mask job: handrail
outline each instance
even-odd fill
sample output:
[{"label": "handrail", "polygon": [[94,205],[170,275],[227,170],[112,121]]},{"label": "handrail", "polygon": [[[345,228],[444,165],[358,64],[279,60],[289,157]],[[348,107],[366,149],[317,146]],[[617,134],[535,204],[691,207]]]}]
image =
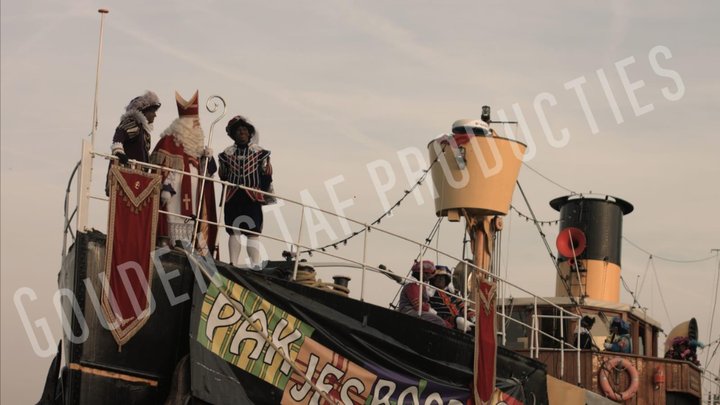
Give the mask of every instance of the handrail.
[{"label": "handrail", "polygon": [[[405,236],[386,230],[375,225],[368,225],[363,222],[325,209],[304,204],[304,203],[272,193],[244,186],[234,184],[226,181],[153,164],[131,160],[132,163],[140,166],[189,176],[227,186],[231,186],[250,191],[258,192],[264,195],[325,214],[364,226],[367,229],[380,232],[406,242],[416,245],[424,250],[429,250],[436,253],[459,262],[463,262],[468,266],[497,281],[500,281],[538,299],[546,304],[554,307],[559,310],[564,312],[571,317],[579,317],[578,315],[565,309],[542,297],[538,296],[526,289],[504,279],[500,276],[493,274],[489,271],[464,260],[463,259],[435,248],[428,244],[416,241]],[[237,229],[219,222],[209,221],[197,218],[197,220],[206,223],[232,229]],[[319,254],[326,254],[331,255],[326,251],[315,250],[312,246],[298,245],[304,249],[308,249]],[[99,156],[115,160],[116,156],[96,152],[92,152],[94,156]],[[258,236],[264,236],[258,233],[243,231]],[[193,218],[177,215],[185,219],[193,219]],[[289,241],[277,239],[280,241],[289,242]],[[333,256],[337,258],[344,259],[338,256]],[[362,261],[357,263],[362,265]],[[160,211],[164,213],[168,212]]]},{"label": "handrail", "polygon": [[71,189],[71,185],[75,175],[80,167],[81,161],[78,161],[72,171],[67,184],[64,202],[64,216],[63,237],[62,256],[66,255],[67,249],[67,235],[69,231],[74,240],[75,238],[73,234],[70,226],[72,219],[77,211],[77,205],[70,216],[68,216],[69,206],[69,197]]},{"label": "handrail", "polygon": [[[548,317],[559,317],[538,314],[538,303],[555,308],[561,320],[567,319],[579,322],[580,316],[556,304],[494,274],[469,262],[440,250],[424,242],[419,242],[407,237],[367,223],[317,207],[312,206],[276,194],[250,188],[214,178],[148,163],[131,160],[132,164],[136,166],[185,175],[219,184],[257,192],[302,208],[296,241],[285,240],[286,234],[283,238],[242,229],[245,234],[256,236],[274,241],[292,244],[296,253],[305,250],[343,261],[339,266],[353,266],[359,268],[362,274],[360,300],[364,300],[365,271],[370,271],[381,274],[389,275],[406,283],[417,283],[425,287],[436,288],[424,280],[406,277],[367,263],[368,255],[368,232],[374,231],[408,243],[423,251],[431,251],[448,259],[465,263],[464,271],[470,268],[497,282],[514,288],[532,297],[534,301],[532,326],[511,317],[512,314],[497,313],[504,322],[509,320],[530,330],[531,336],[531,355],[536,358],[539,356],[540,338],[545,337],[558,343],[562,358],[560,363],[564,364],[564,350],[578,351],[578,377],[580,366],[579,338],[576,346],[564,340],[564,330],[562,330],[560,339],[541,330],[540,319]],[[361,261],[345,257],[326,250],[318,250],[302,242],[303,224],[308,209],[362,226],[365,232]],[[163,214],[189,220],[195,220],[197,224],[205,223],[228,229],[237,230],[241,229],[220,222],[194,218],[175,213],[159,210]],[[457,294],[446,292],[450,295],[464,301],[466,310],[469,305],[474,305],[474,301]],[[98,156],[113,160],[115,156],[91,151],[93,156]],[[299,258],[296,257],[293,270],[293,278],[295,280]],[[94,199],[108,199],[90,196]],[[421,307],[418,312],[423,313]],[[77,171],[78,164],[73,174]]]}]

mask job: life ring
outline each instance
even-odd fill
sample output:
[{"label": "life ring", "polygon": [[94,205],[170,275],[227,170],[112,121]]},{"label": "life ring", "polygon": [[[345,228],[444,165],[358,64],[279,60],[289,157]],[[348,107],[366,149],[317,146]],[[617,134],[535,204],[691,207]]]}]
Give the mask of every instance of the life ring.
[{"label": "life ring", "polygon": [[[615,357],[605,363],[599,370],[598,375],[599,385],[607,397],[616,401],[625,401],[632,398],[636,393],[639,387],[639,375],[637,370],[627,358]],[[608,379],[608,374],[612,368],[617,368],[619,364],[628,375],[630,379],[630,383],[627,389],[621,392],[616,392],[611,386]]]}]

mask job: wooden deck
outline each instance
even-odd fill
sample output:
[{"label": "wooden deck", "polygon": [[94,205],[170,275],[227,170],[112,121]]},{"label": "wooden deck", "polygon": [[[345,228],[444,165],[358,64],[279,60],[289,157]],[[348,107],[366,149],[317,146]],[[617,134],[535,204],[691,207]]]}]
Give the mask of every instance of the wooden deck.
[{"label": "wooden deck", "polygon": [[[598,372],[604,363],[615,357],[627,358],[638,371],[640,384],[636,395],[623,403],[632,405],[683,404],[701,404],[701,385],[702,377],[700,369],[691,363],[661,358],[648,357],[626,354],[586,351],[579,351],[581,366],[579,380],[577,366],[578,352],[565,352],[564,359],[561,360],[561,353],[556,350],[540,350],[538,360],[547,365],[547,374],[590,390],[604,396],[598,380]],[[616,373],[611,372],[610,380],[612,385],[618,392],[623,391],[629,386],[629,378],[627,373],[623,372]],[[654,378],[657,369],[664,370],[666,383],[655,387]],[[530,350],[515,350],[521,354],[530,357]]]}]

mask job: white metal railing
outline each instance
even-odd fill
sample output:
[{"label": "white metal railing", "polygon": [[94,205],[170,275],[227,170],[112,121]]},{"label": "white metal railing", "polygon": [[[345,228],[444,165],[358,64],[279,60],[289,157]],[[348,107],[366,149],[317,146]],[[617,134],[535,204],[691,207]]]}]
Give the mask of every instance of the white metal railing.
[{"label": "white metal railing", "polygon": [[[368,271],[389,276],[402,280],[402,284],[417,283],[424,287],[434,289],[436,288],[423,280],[423,272],[420,272],[420,280],[402,276],[386,269],[368,264],[368,239],[370,231],[389,236],[395,240],[408,243],[421,250],[420,261],[428,251],[452,260],[465,263],[463,267],[465,287],[462,295],[445,292],[464,302],[464,313],[466,320],[469,305],[475,305],[474,301],[467,299],[468,268],[505,287],[512,287],[533,298],[532,324],[528,324],[513,318],[502,311],[497,312],[500,322],[514,322],[529,330],[531,339],[530,348],[531,357],[538,358],[540,353],[540,337],[543,336],[558,344],[561,355],[561,374],[564,373],[565,351],[575,352],[577,356],[578,379],[580,374],[579,326],[577,329],[576,346],[565,341],[564,320],[574,320],[578,326],[581,316],[558,305],[469,262],[433,247],[426,243],[416,241],[404,236],[367,223],[350,218],[325,209],[307,205],[295,200],[271,193],[253,189],[213,178],[160,166],[131,160],[131,164],[139,167],[191,176],[204,181],[222,185],[224,194],[225,187],[231,186],[262,193],[300,208],[299,231],[295,241],[242,229],[243,233],[278,242],[290,243],[295,251],[306,250],[339,260],[338,267],[355,267],[361,270],[360,300],[365,300],[365,289],[366,275]],[[363,227],[364,231],[361,260],[356,260],[323,250],[317,250],[302,241],[303,225],[308,210],[331,216]],[[65,239],[71,230],[69,225],[74,215],[77,220],[76,230],[81,231],[86,228],[88,215],[89,200],[108,201],[104,196],[93,196],[89,194],[90,187],[88,183],[91,172],[86,165],[92,165],[92,158],[97,157],[114,160],[115,156],[91,151],[84,142],[82,159],[73,174],[79,169],[81,175],[78,181],[78,205],[69,216],[69,186],[66,193],[65,216]],[[555,316],[560,319],[561,330],[559,339],[541,329],[539,319]],[[164,214],[184,219],[188,221],[192,220],[235,230],[241,229],[218,222],[213,222],[161,210]],[[541,315],[538,311],[538,303],[544,306],[553,308],[558,315]],[[296,279],[300,257],[296,257],[293,270],[293,279]],[[422,315],[422,305],[417,312]],[[62,253],[65,254],[65,242]],[[194,238],[191,244],[195,245]]]},{"label": "white metal railing", "polygon": [[705,402],[706,398],[701,399],[703,403],[712,404],[719,403],[715,401],[717,397],[720,402],[720,376],[706,369],[702,373],[702,378],[707,383],[703,385],[703,396],[708,395],[707,402]]}]

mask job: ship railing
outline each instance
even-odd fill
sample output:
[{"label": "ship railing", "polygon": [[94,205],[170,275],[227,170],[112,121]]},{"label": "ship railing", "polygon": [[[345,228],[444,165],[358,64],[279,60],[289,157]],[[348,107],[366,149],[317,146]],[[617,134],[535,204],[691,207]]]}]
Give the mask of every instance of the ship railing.
[{"label": "ship railing", "polygon": [[[417,283],[426,288],[438,290],[424,279],[421,271],[419,280],[398,274],[388,270],[381,265],[375,266],[368,263],[368,236],[370,232],[383,235],[412,245],[418,254],[419,262],[430,255],[441,256],[445,259],[464,263],[463,270],[464,287],[460,294],[450,293],[450,295],[464,302],[464,318],[468,320],[468,308],[475,308],[475,302],[469,298],[468,277],[471,271],[494,282],[500,286],[512,288],[533,298],[534,306],[531,325],[506,315],[503,307],[497,314],[503,325],[500,337],[505,345],[504,325],[506,321],[518,324],[527,329],[531,337],[531,357],[539,358],[540,348],[540,337],[544,336],[559,344],[563,365],[565,360],[564,355],[566,351],[576,352],[578,375],[580,375],[580,348],[567,342],[563,339],[566,331],[562,330],[560,339],[541,330],[539,320],[547,315],[541,315],[538,311],[538,304],[555,309],[560,320],[572,320],[578,324],[581,316],[527,290],[463,259],[440,250],[426,243],[417,241],[374,225],[272,193],[241,186],[214,178],[151,164],[130,160],[132,166],[158,171],[172,172],[197,178],[200,181],[211,182],[222,186],[221,196],[224,195],[226,187],[235,187],[245,190],[251,190],[298,207],[300,211],[297,236],[294,241],[286,238],[242,230],[243,233],[257,236],[261,238],[291,245],[296,255],[303,250],[339,260],[345,264],[338,263],[338,267],[354,267],[361,270],[360,293],[359,300],[364,301],[366,296],[366,276],[368,271],[401,280],[400,284]],[[355,259],[325,250],[318,250],[303,240],[303,225],[306,215],[312,212],[323,214],[363,227],[364,232],[361,259]],[[83,141],[83,157],[71,176],[70,183],[76,172],[80,173],[78,180],[77,207],[69,214],[69,186],[66,194],[65,215],[65,234],[72,234],[69,223],[76,218],[76,232],[87,229],[88,212],[90,200],[109,202],[105,196],[91,196],[89,182],[92,172],[89,168],[94,157],[116,160],[115,156],[103,153],[93,152],[88,142]],[[189,221],[195,221],[217,226],[221,229],[227,228],[240,231],[242,229],[216,221],[208,221],[162,210],[158,212]],[[293,280],[297,279],[297,273],[300,260],[296,257],[293,270]],[[198,234],[193,234],[192,247]],[[418,309],[418,314],[422,315],[422,305]],[[575,342],[579,342],[579,331]]]},{"label": "ship railing", "polygon": [[702,373],[702,378],[708,384],[703,384],[703,391],[707,392],[710,395],[716,396],[720,397],[720,376],[706,369],[704,369]]}]

